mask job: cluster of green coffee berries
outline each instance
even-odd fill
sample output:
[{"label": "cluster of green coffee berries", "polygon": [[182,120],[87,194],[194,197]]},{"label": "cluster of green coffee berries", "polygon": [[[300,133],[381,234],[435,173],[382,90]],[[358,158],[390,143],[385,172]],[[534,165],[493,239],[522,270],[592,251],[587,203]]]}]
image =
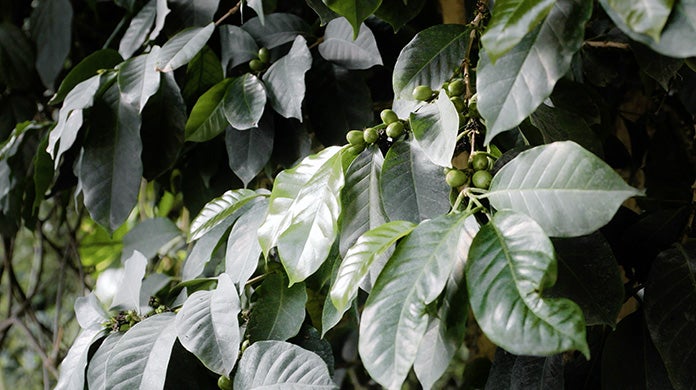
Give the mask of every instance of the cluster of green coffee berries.
[{"label": "cluster of green coffee berries", "polygon": [[404,123],[392,109],[386,109],[381,111],[380,116],[382,124],[362,130],[351,130],[346,135],[346,139],[351,146],[350,149],[357,154],[363,150],[368,144],[373,144],[379,140],[381,134],[385,135],[393,140],[401,136],[405,131],[405,127]]},{"label": "cluster of green coffee berries", "polygon": [[258,50],[257,57],[249,61],[249,66],[252,71],[257,72],[264,70],[267,68],[270,62],[270,51],[265,47],[263,47]]},{"label": "cluster of green coffee berries", "polygon": [[142,320],[138,314],[135,311],[131,310],[126,312],[122,311],[116,315],[112,317],[107,321],[103,324],[105,328],[109,329],[113,332],[124,332],[128,330],[137,323]]},{"label": "cluster of green coffee berries", "polygon": [[490,164],[490,160],[486,153],[479,152],[474,154],[469,161],[469,169],[461,170],[455,168],[451,169],[447,169],[445,180],[450,187],[457,188],[466,185],[470,185],[476,188],[483,189],[488,189],[492,179],[492,175],[489,170]]},{"label": "cluster of green coffee berries", "polygon": [[[466,90],[466,86],[465,81],[461,78],[453,78],[453,79],[442,84],[442,88],[446,93],[452,103],[460,115],[460,124],[462,124],[471,117],[477,116],[476,105],[477,97],[476,93],[468,99],[468,104],[464,97]],[[412,97],[417,100],[422,101],[429,101],[438,95],[428,85],[417,85],[412,92]]]}]

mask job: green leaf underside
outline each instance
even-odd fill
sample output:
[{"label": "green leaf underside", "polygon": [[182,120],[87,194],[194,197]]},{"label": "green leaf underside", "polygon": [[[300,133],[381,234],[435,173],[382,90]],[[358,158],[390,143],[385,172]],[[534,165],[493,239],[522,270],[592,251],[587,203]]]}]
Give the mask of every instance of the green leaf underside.
[{"label": "green leaf underside", "polygon": [[306,43],[306,38],[297,35],[288,54],[272,64],[262,78],[268,94],[268,98],[274,110],[286,118],[295,118],[302,121],[302,102],[305,96],[305,73],[310,69],[312,62],[312,57]]},{"label": "green leaf underside", "polygon": [[107,377],[106,376],[107,365],[108,359],[114,348],[125,333],[117,332],[109,334],[99,347],[90,360],[87,372],[87,378],[88,388],[94,390],[105,390]]},{"label": "green leaf underside", "polygon": [[144,220],[130,230],[123,238],[123,248],[121,257],[122,261],[131,257],[136,250],[144,255],[148,260],[158,254],[159,250],[174,239],[181,236],[181,232],[177,226],[170,220],[166,218],[158,217]]},{"label": "green leaf underside", "polygon": [[296,345],[280,341],[260,341],[250,346],[245,352],[240,360],[233,384],[235,389],[287,389],[291,388],[332,389],[338,388],[331,379],[325,363],[319,356]]},{"label": "green leaf underside", "polygon": [[200,97],[193,107],[185,126],[185,136],[187,141],[202,142],[212,139],[224,131],[228,124],[227,120],[224,113],[224,100],[225,94],[233,79],[228,79],[223,80],[211,88],[202,95]]},{"label": "green leaf underside", "polygon": [[224,71],[229,67],[232,68],[249,61],[257,57],[259,48],[251,35],[240,27],[231,25],[221,25],[219,30],[221,45],[221,63]]},{"label": "green leaf underside", "polygon": [[198,239],[204,235],[251,200],[260,195],[260,194],[254,191],[246,189],[240,189],[236,190],[230,190],[224,193],[223,195],[208,202],[191,223],[190,229],[191,237],[190,241]]},{"label": "green leaf underside", "polygon": [[360,235],[355,243],[348,251],[341,263],[330,291],[331,299],[338,311],[345,311],[357,294],[358,288],[361,282],[367,275],[372,264],[379,255],[385,252],[401,238],[411,233],[416,226],[414,223],[406,221],[392,221],[372,229]]},{"label": "green leaf underside", "polygon": [[241,130],[257,127],[264,110],[267,99],[267,94],[263,84],[256,76],[247,73],[240,77],[234,79],[227,88],[224,98],[223,113],[229,124],[235,128]]},{"label": "green leaf underside", "polygon": [[493,206],[498,210],[509,209],[525,214],[535,219],[549,236],[560,237],[578,236],[591,233],[608,223],[622,202],[629,197],[643,195],[640,191],[626,184],[620,176],[609,166],[593,154],[571,141],[563,141],[533,148],[522,153],[502,168],[493,178],[487,196]]},{"label": "green leaf underside", "polygon": [[93,342],[103,335],[104,331],[100,329],[83,329],[78,335],[73,342],[64,359],[62,360],[59,368],[60,372],[60,376],[56,385],[55,390],[62,390],[83,389],[85,380],[85,367],[87,367],[89,349]]},{"label": "green leaf underside", "polygon": [[124,261],[124,270],[123,275],[118,284],[118,288],[113,298],[111,305],[110,310],[121,310],[125,311],[132,310],[140,314],[140,292],[142,284],[142,280],[145,275],[148,259],[144,257],[141,253],[136,251],[133,255]]},{"label": "green leaf underside", "polygon": [[160,51],[156,62],[156,66],[159,71],[166,72],[172,71],[188,63],[205,45],[215,29],[214,23],[211,23],[206,26],[187,29],[182,31],[173,37],[163,45]]},{"label": "green leaf underside", "polygon": [[296,283],[292,287],[288,287],[287,279],[283,274],[275,273],[268,276],[254,293],[255,303],[252,308],[247,327],[246,335],[252,343],[263,340],[286,340],[296,335],[299,331],[305,317],[305,306],[308,300],[304,283]]},{"label": "green leaf underside", "polygon": [[225,259],[225,271],[231,278],[233,282],[242,285],[252,276],[257,267],[261,253],[261,248],[258,242],[258,236],[257,232],[268,209],[268,201],[265,197],[254,201],[254,203],[248,211],[242,215],[232,228],[228,237]]},{"label": "green leaf underside", "polygon": [[456,262],[451,259],[465,255],[473,236],[465,226],[467,214],[456,214],[441,216],[421,223],[399,244],[379,276],[364,308],[360,323],[359,350],[363,363],[373,379],[387,388],[400,388],[416,358],[418,347],[427,329],[428,321],[426,306],[434,301],[440,294],[444,288]]},{"label": "green leaf underside", "polygon": [[183,306],[176,316],[176,327],[178,338],[182,345],[196,356],[210,370],[220,375],[228,375],[236,362],[240,340],[239,326],[237,318],[240,308],[239,296],[230,277],[224,273],[219,276],[217,289],[210,291],[196,291],[187,298]]},{"label": "green leaf underside", "polygon": [[491,20],[487,23],[486,31],[481,38],[483,46],[493,62],[516,45],[531,31],[539,25],[548,14],[556,0],[499,0],[495,2],[494,7],[491,13]]},{"label": "green leaf underside", "polygon": [[485,335],[497,345],[513,353],[521,355],[549,355],[577,348],[589,359],[589,350],[585,337],[585,322],[580,308],[572,301],[561,298],[543,298],[543,291],[556,282],[556,264],[553,245],[539,225],[527,216],[508,210],[497,211],[489,223],[483,226],[474,239],[469,252],[466,268],[466,277],[472,311]]},{"label": "green leaf underside", "polygon": [[318,47],[320,55],[324,58],[348,69],[368,69],[376,65],[383,65],[382,59],[372,32],[365,24],[361,24],[358,35],[354,39],[352,28],[344,18],[333,20],[327,25],[324,36],[324,40]]},{"label": "green leaf underside", "polygon": [[154,63],[160,48],[156,45],[150,53],[131,58],[119,67],[117,81],[121,95],[121,99],[124,103],[134,105],[141,113],[149,98],[155,94],[158,90],[160,85],[160,73],[156,71]]},{"label": "green leaf underside", "polygon": [[119,46],[119,54],[126,59],[131,57],[147,40],[156,18],[157,10],[157,5],[156,0],[150,0],[143,6],[133,18],[120,41]]},{"label": "green leaf underside", "polygon": [[261,24],[260,19],[256,17],[243,24],[241,28],[248,32],[261,47],[265,47],[269,49],[294,41],[297,35],[309,35],[311,30],[309,25],[302,19],[295,15],[287,13],[273,13],[265,16],[265,23]]},{"label": "green leaf underside", "polygon": [[452,24],[434,26],[420,32],[403,48],[394,67],[392,79],[394,95],[394,101],[392,109],[401,117],[408,117],[409,112],[419,103],[412,96],[413,89],[419,85],[426,85],[435,90],[440,89],[441,85],[452,77],[453,72],[460,64],[465,54],[468,43],[469,31],[465,26]]},{"label": "green leaf underside", "polygon": [[539,106],[551,93],[556,82],[568,72],[573,55],[580,49],[583,40],[584,26],[591,13],[592,3],[581,0],[557,0],[543,23],[528,34],[511,50],[501,57],[493,64],[485,50],[480,53],[476,83],[479,97],[477,106],[481,115],[486,121],[487,130],[485,140],[486,145],[498,134],[513,128],[519,124]]},{"label": "green leaf underside", "polygon": [[345,18],[353,28],[354,34],[356,37],[358,35],[361,23],[363,22],[378,9],[383,0],[322,0],[331,10]]},{"label": "green leaf underside", "polygon": [[604,4],[612,9],[625,25],[638,34],[644,34],[650,37],[656,42],[660,42],[660,34],[667,22],[675,2],[675,0],[641,0],[628,3],[616,0],[607,0]]},{"label": "green leaf underside", "polygon": [[455,107],[448,97],[445,91],[441,90],[435,103],[426,105],[416,111],[411,113],[409,119],[409,123],[416,141],[423,151],[432,162],[440,166],[447,167],[451,166],[451,159],[454,154],[459,126],[459,115]]}]

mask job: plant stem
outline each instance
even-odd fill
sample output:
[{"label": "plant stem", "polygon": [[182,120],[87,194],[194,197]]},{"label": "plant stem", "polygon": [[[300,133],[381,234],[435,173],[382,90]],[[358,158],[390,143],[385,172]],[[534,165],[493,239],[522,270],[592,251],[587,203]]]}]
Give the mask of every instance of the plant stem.
[{"label": "plant stem", "polygon": [[242,0],[238,1],[236,5],[235,5],[231,8],[215,22],[215,26],[217,26],[221,24],[225,19],[239,11],[241,7],[242,3]]}]

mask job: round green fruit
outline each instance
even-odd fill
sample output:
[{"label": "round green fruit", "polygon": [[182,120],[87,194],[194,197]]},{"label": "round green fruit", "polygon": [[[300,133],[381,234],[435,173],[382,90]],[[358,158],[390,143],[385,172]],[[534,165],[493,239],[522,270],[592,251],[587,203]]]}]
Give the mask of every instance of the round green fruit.
[{"label": "round green fruit", "polygon": [[383,123],[388,125],[395,122],[398,122],[399,119],[397,115],[393,110],[389,109],[386,109],[381,111],[380,116],[383,122]]},{"label": "round green fruit", "polygon": [[473,156],[472,161],[472,168],[477,171],[483,170],[487,170],[489,166],[489,162],[488,157],[484,154],[478,153]]},{"label": "round green fruit", "polygon": [[466,106],[465,101],[459,96],[454,96],[450,98],[450,100],[453,104],[458,112],[462,112]]},{"label": "round green fruit", "polygon": [[387,136],[393,139],[394,139],[402,135],[404,131],[404,127],[403,123],[397,121],[392,123],[387,126],[386,131]]},{"label": "round green fruit", "polygon": [[258,53],[258,57],[260,61],[266,64],[269,63],[270,59],[270,54],[269,50],[265,47],[263,47],[259,49]]},{"label": "round green fruit", "polygon": [[432,89],[428,86],[424,85],[420,85],[415,87],[412,94],[414,99],[418,100],[423,101],[430,99],[433,93]]},{"label": "round green fruit", "polygon": [[449,96],[457,96],[463,94],[465,91],[465,84],[463,80],[461,79],[453,79],[449,84],[447,88],[447,91]]},{"label": "round green fruit", "polygon": [[377,130],[373,128],[368,128],[363,131],[363,137],[365,142],[369,144],[375,143],[379,138],[379,134]]},{"label": "round green fruit", "polygon": [[476,171],[472,177],[472,182],[473,186],[482,189],[488,189],[490,185],[492,180],[492,176],[490,172],[486,170],[480,170]]},{"label": "round green fruit", "polygon": [[363,145],[352,145],[347,148],[347,152],[351,154],[356,155],[360,154],[365,148],[365,144],[361,144]]},{"label": "round green fruit", "polygon": [[445,178],[446,182],[450,187],[454,188],[459,187],[465,184],[468,179],[468,175],[464,172],[457,169],[453,169],[448,171]]},{"label": "round green fruit", "polygon": [[224,376],[220,376],[217,383],[220,390],[232,390],[233,388],[231,380],[228,377]]},{"label": "round green fruit", "polygon": [[359,130],[350,130],[346,135],[346,140],[352,145],[364,145],[365,142],[363,136],[363,131]]},{"label": "round green fruit", "polygon": [[253,60],[249,61],[249,66],[252,71],[260,71],[264,69],[266,65],[261,60],[257,59],[251,59]]}]

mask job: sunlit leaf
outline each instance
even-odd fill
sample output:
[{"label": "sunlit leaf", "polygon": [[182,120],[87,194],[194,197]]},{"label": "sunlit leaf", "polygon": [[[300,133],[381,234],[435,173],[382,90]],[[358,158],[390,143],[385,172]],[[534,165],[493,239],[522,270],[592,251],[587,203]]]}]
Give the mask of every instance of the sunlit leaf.
[{"label": "sunlit leaf", "polygon": [[352,28],[348,22],[343,18],[335,19],[328,23],[324,35],[324,40],[319,46],[319,52],[323,58],[349,69],[368,69],[374,66],[383,64],[381,56],[377,46],[375,38],[372,32],[365,24],[361,24],[357,37],[354,37]]},{"label": "sunlit leaf", "polygon": [[459,125],[459,114],[453,104],[449,99],[445,91],[441,90],[437,99],[434,104],[428,104],[411,113],[409,119],[409,123],[416,141],[422,150],[433,163],[443,167],[447,167],[451,166],[451,160],[455,150]]},{"label": "sunlit leaf", "polygon": [[307,47],[305,38],[301,36],[297,36],[294,41],[289,53],[272,64],[263,76],[263,81],[268,95],[268,99],[276,112],[287,118],[295,118],[302,121],[302,102],[305,96],[305,73],[310,69],[312,62],[312,55]]},{"label": "sunlit leaf", "polygon": [[178,33],[164,44],[161,49],[157,58],[156,66],[159,71],[166,72],[172,71],[188,63],[204,46],[214,31],[215,25],[211,23],[204,27],[197,27],[184,30]]},{"label": "sunlit leaf", "polygon": [[117,285],[117,290],[115,295],[111,304],[110,310],[133,310],[140,313],[140,291],[147,264],[149,260],[138,251],[134,251],[132,255],[124,261],[124,273]]},{"label": "sunlit leaf", "polygon": [[233,80],[229,85],[223,99],[223,112],[228,123],[235,128],[241,130],[257,127],[263,113],[267,99],[267,94],[263,84],[256,76],[247,73]]},{"label": "sunlit leaf", "polygon": [[190,227],[191,241],[198,239],[211,230],[217,225],[234,213],[251,200],[260,195],[260,194],[254,191],[246,189],[240,189],[236,190],[230,190],[226,192],[221,196],[207,203],[205,206],[193,220]]}]

